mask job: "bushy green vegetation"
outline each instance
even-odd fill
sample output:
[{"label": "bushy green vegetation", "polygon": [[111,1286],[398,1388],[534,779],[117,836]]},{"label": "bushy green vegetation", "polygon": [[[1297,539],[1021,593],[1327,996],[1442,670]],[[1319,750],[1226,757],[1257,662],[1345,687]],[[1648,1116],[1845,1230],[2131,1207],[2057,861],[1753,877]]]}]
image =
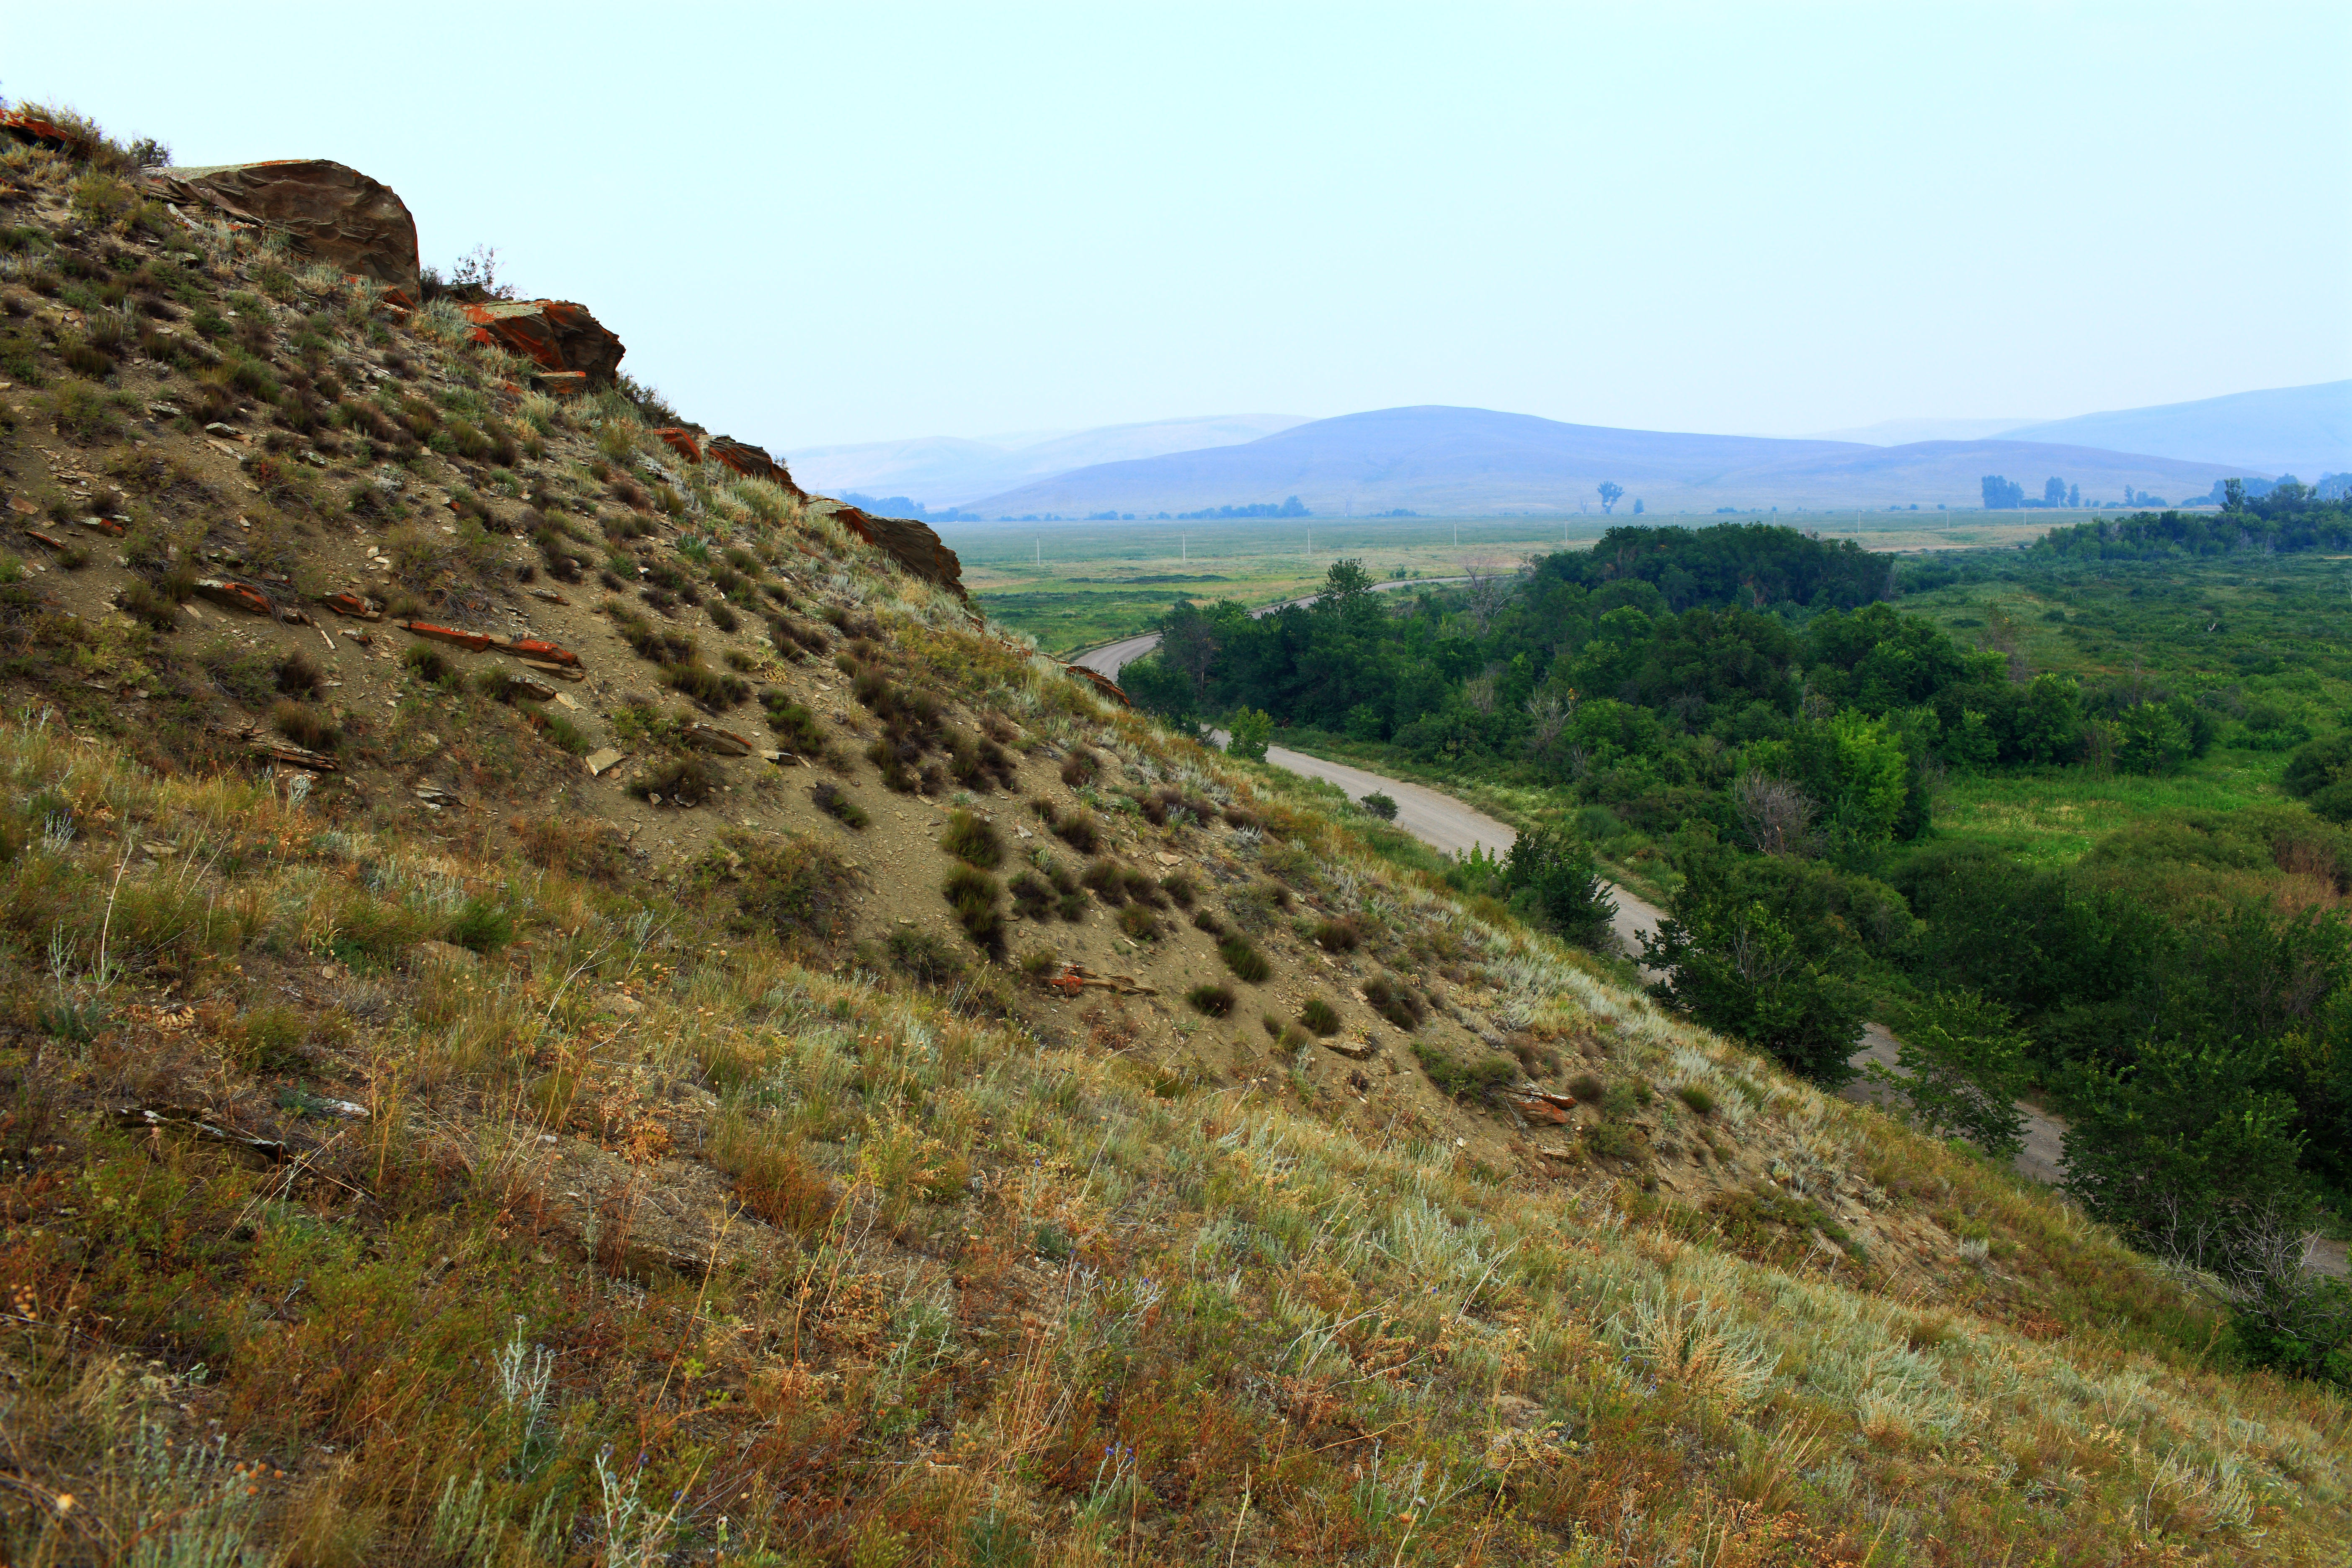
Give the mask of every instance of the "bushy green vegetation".
[{"label": "bushy green vegetation", "polygon": [[[2145,516],[2055,531],[2030,552],[1913,565],[1763,526],[1613,531],[1591,550],[1548,556],[1517,577],[1382,605],[1352,562],[1335,565],[1315,604],[1253,620],[1228,604],[1171,612],[1162,652],[1125,672],[1129,690],[1180,722],[1262,708],[1305,743],[1484,790],[1524,824],[1508,860],[1474,854],[1445,875],[1578,942],[1607,945],[1602,858],[1635,864],[1670,914],[1646,954],[1663,1000],[1825,1084],[1842,1080],[1866,1016],[1907,1022],[1919,1120],[1996,1152],[2015,1147],[2011,1094],[2030,1079],[2075,1120],[2074,1189],[2090,1206],[2152,1246],[2191,1208],[2214,1226],[2271,1207],[2300,1216],[2352,1194],[2351,942],[2336,908],[2352,889],[2352,842],[2326,820],[2352,816],[2352,739],[2331,730],[2347,716],[2340,568],[2307,553],[2348,531],[2345,511],[2290,489],[2218,514]],[[2066,855],[2036,854],[2016,837],[1938,828],[1938,795],[2040,802],[2122,797]],[[2272,549],[2305,556],[2251,582],[2240,561]]]}]

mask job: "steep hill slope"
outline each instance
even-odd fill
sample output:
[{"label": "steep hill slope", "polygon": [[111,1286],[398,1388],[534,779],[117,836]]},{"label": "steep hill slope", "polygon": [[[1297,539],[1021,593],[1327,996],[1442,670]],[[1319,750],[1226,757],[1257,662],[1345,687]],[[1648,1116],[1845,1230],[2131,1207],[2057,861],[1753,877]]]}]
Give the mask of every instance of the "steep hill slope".
[{"label": "steep hill slope", "polygon": [[2342,1401],[2228,1368],[2200,1299],[2036,1193],[1664,1015],[1607,972],[1387,862],[1345,805],[1179,742],[971,616],[935,546],[795,492],[783,472],[609,385],[556,396],[587,374],[520,360],[456,300],[415,304],[303,258],[287,231],[176,219],[93,137],[0,158],[10,258],[0,269],[0,465],[24,554],[0,563],[0,1550],[19,1562],[909,1563],[1401,1562],[2315,1562],[2347,1539]]},{"label": "steep hill slope", "polygon": [[1295,494],[1318,515],[1368,515],[1399,507],[1434,515],[1600,510],[1595,487],[1606,480],[1625,486],[1627,509],[1638,496],[1654,510],[1710,511],[1720,506],[1815,509],[1902,504],[1979,506],[1983,475],[1999,472],[2035,489],[2053,473],[2078,485],[2086,497],[2120,500],[2125,485],[2169,496],[2203,495],[2219,478],[2251,473],[2245,468],[2006,439],[1916,443],[1897,447],[1613,429],[1476,409],[1412,406],[1309,423],[1247,444],[1085,468],[971,503],[984,517],[1173,511],[1279,500]]}]

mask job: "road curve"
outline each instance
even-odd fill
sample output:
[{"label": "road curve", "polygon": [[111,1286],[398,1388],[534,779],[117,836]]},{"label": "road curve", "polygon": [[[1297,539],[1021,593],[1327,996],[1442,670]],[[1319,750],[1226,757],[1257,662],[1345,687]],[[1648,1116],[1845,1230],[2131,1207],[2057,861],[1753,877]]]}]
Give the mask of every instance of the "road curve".
[{"label": "road curve", "polygon": [[[1507,856],[1517,840],[1512,827],[1438,790],[1280,747],[1269,747],[1266,759],[1270,764],[1336,784],[1355,800],[1373,792],[1384,793],[1399,804],[1394,825],[1442,852],[1460,857],[1479,847],[1498,857]],[[1621,951],[1632,956],[1641,952],[1641,936],[1656,932],[1662,912],[1620,887],[1610,886],[1617,907],[1613,925]]]},{"label": "road curve", "polygon": [[[1478,846],[1496,855],[1507,855],[1517,838],[1513,828],[1437,790],[1284,748],[1269,746],[1266,760],[1270,764],[1336,784],[1355,800],[1377,790],[1397,801],[1396,826],[1444,853],[1460,856]],[[2062,1177],[2063,1122],[2021,1100],[2017,1106],[2025,1116],[2025,1143],[2012,1165],[2020,1174],[2051,1184]],[[1654,934],[1663,918],[1661,911],[1620,887],[1610,887],[1617,908],[1612,924],[1622,952],[1639,954],[1642,936]],[[1849,1062],[1859,1072],[1874,1062],[1895,1069],[1898,1040],[1882,1024],[1866,1023],[1862,1042]],[[1858,1101],[1885,1101],[1892,1092],[1869,1079],[1858,1079],[1843,1089],[1843,1097]],[[2341,1269],[2341,1258],[2315,1259],[2315,1267]]]}]

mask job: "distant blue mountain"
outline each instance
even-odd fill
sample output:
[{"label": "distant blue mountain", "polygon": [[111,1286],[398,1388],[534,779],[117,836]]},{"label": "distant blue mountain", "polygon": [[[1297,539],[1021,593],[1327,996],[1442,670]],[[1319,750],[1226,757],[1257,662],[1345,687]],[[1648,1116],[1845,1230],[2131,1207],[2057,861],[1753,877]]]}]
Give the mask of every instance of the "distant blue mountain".
[{"label": "distant blue mountain", "polygon": [[1368,516],[1402,508],[1430,515],[1601,513],[1600,485],[1622,485],[1622,516],[1640,499],[1648,511],[1713,512],[1721,507],[1820,510],[1894,506],[1980,508],[1984,476],[2000,473],[2038,497],[2049,477],[2079,488],[2084,501],[2123,501],[2127,490],[2179,499],[2205,495],[2218,479],[2256,476],[2253,466],[2188,460],[2017,439],[1916,442],[1902,446],[1644,431],[1571,425],[1523,415],[1448,406],[1417,406],[1370,412],[1308,423],[1243,444],[1093,465],[967,503],[965,510],[990,518],[1200,511],[1297,496],[1312,514]]},{"label": "distant blue mountain", "polygon": [[2352,468],[2352,379],[2307,386],[2253,391],[2191,402],[2087,415],[2014,428],[2003,433],[2007,439],[2085,446],[2181,459],[2234,463],[2272,473],[2293,472],[2308,484],[2328,472]]}]

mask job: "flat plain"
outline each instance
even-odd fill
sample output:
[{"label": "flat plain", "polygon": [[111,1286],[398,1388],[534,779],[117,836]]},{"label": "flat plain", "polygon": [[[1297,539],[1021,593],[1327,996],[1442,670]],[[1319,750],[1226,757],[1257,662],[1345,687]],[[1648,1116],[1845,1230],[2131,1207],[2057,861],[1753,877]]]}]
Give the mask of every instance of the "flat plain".
[{"label": "flat plain", "polygon": [[1471,571],[1508,571],[1523,559],[1559,548],[1589,544],[1609,527],[1629,524],[1704,527],[1725,522],[1786,522],[1892,552],[2009,546],[2095,513],[2041,510],[1746,512],[1726,515],[1600,513],[1562,516],[1481,518],[1263,518],[1178,521],[1144,520],[943,525],[940,534],[963,561],[965,584],[992,617],[1035,638],[1045,652],[1065,656],[1144,630],[1179,601],[1230,598],[1253,606],[1312,593],[1335,559],[1359,557],[1377,577],[1447,578]]}]

